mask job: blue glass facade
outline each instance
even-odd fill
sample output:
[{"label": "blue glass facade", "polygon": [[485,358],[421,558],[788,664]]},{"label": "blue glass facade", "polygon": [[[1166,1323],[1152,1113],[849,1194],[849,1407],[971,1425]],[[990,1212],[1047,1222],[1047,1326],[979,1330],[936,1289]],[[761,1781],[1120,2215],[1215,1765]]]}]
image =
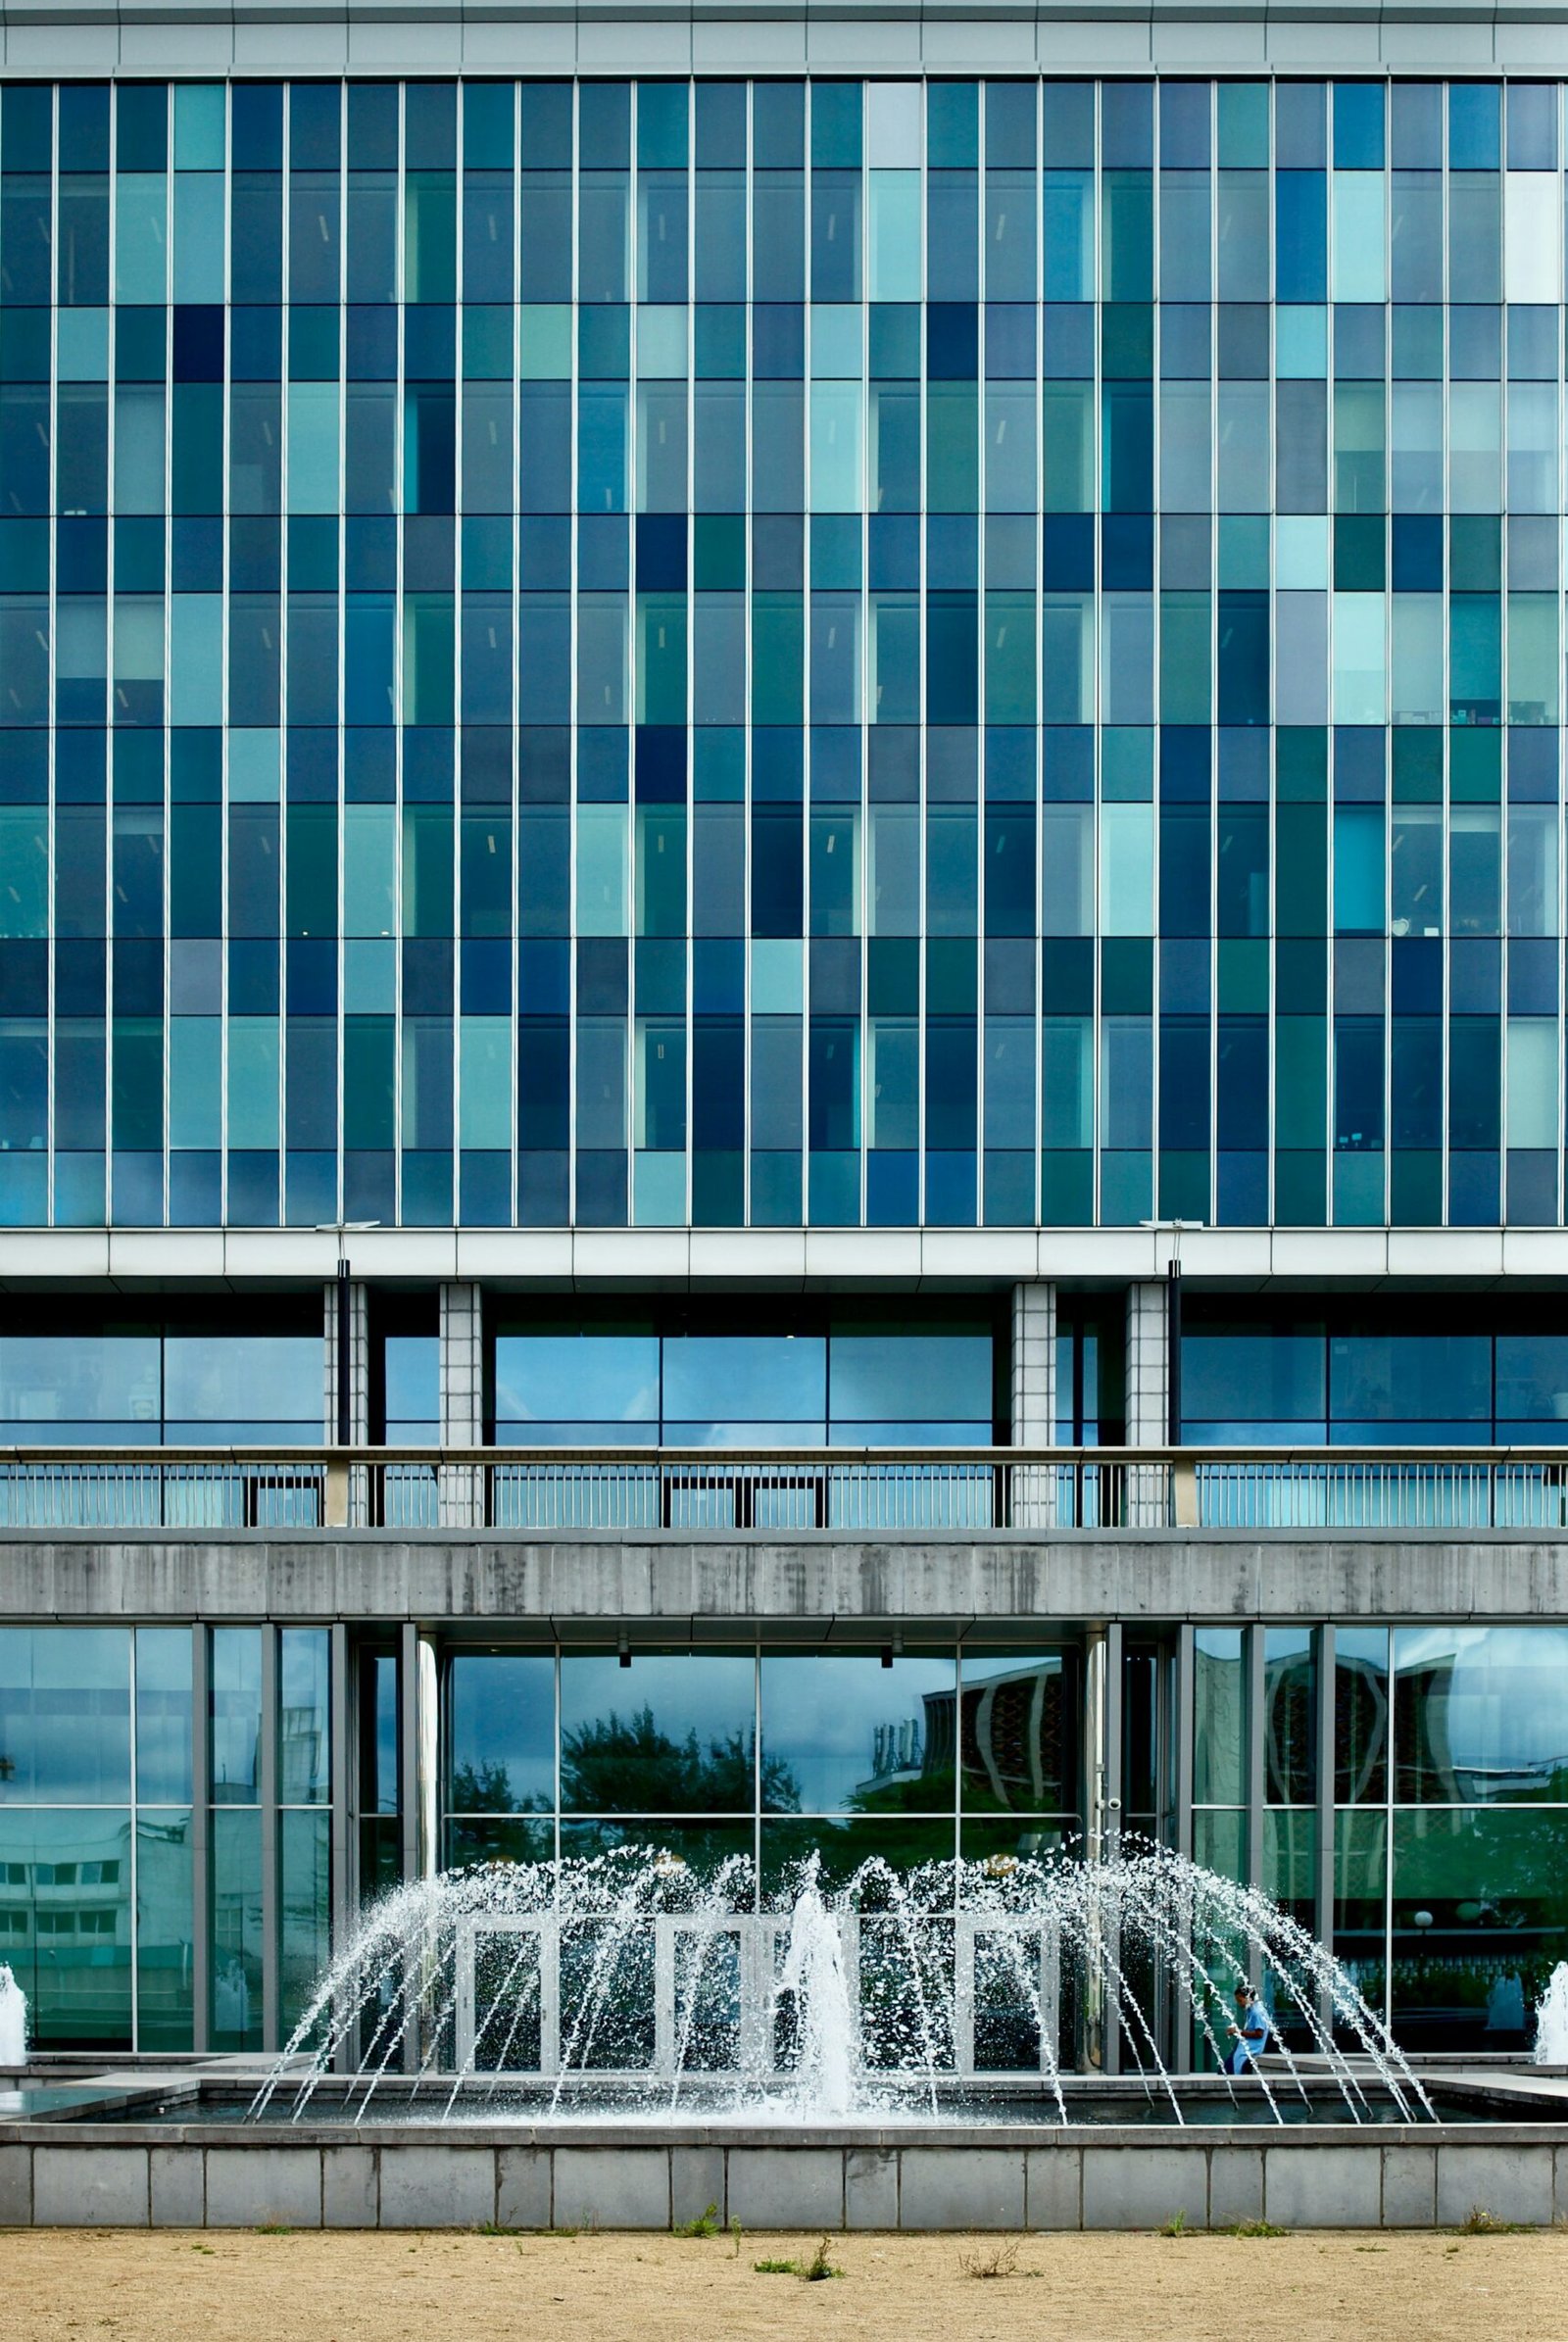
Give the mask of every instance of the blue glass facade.
[{"label": "blue glass facade", "polygon": [[1226,1225],[1558,1225],[1561,1201],[1561,89],[1549,82],[933,80],[8,84],[0,98],[0,1214],[4,1225],[821,1226],[1132,1226],[1157,1212]]}]

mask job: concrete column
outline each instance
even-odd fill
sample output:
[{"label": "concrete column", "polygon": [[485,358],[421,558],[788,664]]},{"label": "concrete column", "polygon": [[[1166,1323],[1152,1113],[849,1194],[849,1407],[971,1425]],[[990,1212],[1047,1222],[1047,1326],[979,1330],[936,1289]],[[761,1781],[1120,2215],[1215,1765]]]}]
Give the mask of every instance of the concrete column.
[{"label": "concrete column", "polygon": [[[439,1340],[440,1435],[443,1447],[474,1447],[484,1444],[484,1404],[482,1296],[480,1286],[465,1283],[445,1283],[440,1290]],[[473,1468],[444,1467],[441,1474],[440,1522],[442,1527],[470,1527],[483,1525],[483,1475]]]},{"label": "concrete column", "polygon": [[[1125,1376],[1126,1440],[1128,1447],[1162,1447],[1167,1443],[1169,1397],[1168,1285],[1162,1279],[1138,1282],[1128,1287]],[[1163,1466],[1128,1466],[1123,1518],[1124,1527],[1165,1527],[1168,1520],[1167,1474]]]},{"label": "concrete column", "polygon": [[1128,1288],[1126,1346],[1126,1438],[1128,1446],[1165,1446],[1168,1433],[1169,1376],[1167,1280],[1139,1281]]},{"label": "concrete column", "polygon": [[[1052,1282],[1018,1283],[1012,1292],[1010,1441],[1014,1448],[1036,1450],[1054,1446],[1055,1437],[1055,1359],[1056,1326],[1055,1288]],[[1012,1466],[1010,1526],[1016,1529],[1049,1528],[1056,1521],[1056,1467],[1043,1463],[1019,1463]]]},{"label": "concrete column", "polygon": [[1053,1445],[1055,1438],[1055,1353],[1056,1320],[1055,1288],[1052,1282],[1038,1281],[1015,1285],[1012,1293],[1011,1444],[1031,1448]]}]

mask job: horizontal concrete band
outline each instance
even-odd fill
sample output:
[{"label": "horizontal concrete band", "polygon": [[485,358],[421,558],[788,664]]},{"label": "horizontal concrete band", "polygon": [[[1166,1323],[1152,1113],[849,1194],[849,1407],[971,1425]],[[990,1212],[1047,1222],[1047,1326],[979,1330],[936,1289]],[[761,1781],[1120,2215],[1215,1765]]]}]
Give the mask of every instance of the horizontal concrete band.
[{"label": "horizontal concrete band", "polygon": [[[355,1277],[375,1281],[476,1281],[544,1291],[628,1287],[649,1293],[736,1283],[765,1291],[990,1288],[1045,1278],[1065,1285],[1163,1278],[1172,1241],[1169,1233],[1149,1229],[911,1229],[703,1230],[635,1228],[607,1230],[367,1230],[349,1238]],[[1327,1281],[1350,1290],[1451,1281],[1457,1291],[1502,1283],[1553,1288],[1568,1285],[1568,1231],[1506,1229],[1196,1229],[1182,1235],[1182,1268],[1190,1289],[1210,1282],[1242,1290],[1310,1290]],[[169,1278],[231,1281],[237,1285],[331,1280],[339,1251],[336,1233],[308,1230],[68,1230],[0,1232],[0,1287],[24,1291],[40,1282],[97,1281],[136,1290]],[[74,37],[39,51],[50,73],[85,72]],[[166,27],[144,70],[178,73],[178,27]],[[1354,47],[1323,70],[1366,71],[1366,62]],[[1244,36],[1227,28],[1231,72],[1246,62]],[[317,71],[292,49],[272,71]],[[1550,71],[1560,70],[1565,47],[1558,15]],[[19,33],[12,23],[5,57],[12,72]],[[759,55],[741,71],[771,70]],[[1445,70],[1435,57],[1423,60],[1428,73]],[[879,42],[899,29],[877,26]],[[622,56],[616,71],[639,71]]]},{"label": "horizontal concrete band", "polygon": [[1472,2130],[1266,2141],[1235,2133],[1070,2138],[1043,2146],[940,2145],[642,2145],[304,2144],[186,2142],[137,2128],[108,2143],[0,2143],[0,2225],[358,2228],[664,2228],[713,2211],[749,2229],[1062,2230],[1153,2228],[1180,2214],[1191,2228],[1223,2228],[1265,2218],[1282,2227],[1424,2228],[1460,2222],[1479,2207],[1498,2219],[1543,2226],[1568,2214],[1568,2133],[1478,2135]]},{"label": "horizontal concrete band", "polygon": [[0,29],[0,70],[15,76],[122,74],[127,76],[221,75],[583,73],[621,76],[706,72],[723,74],[1118,73],[1377,73],[1554,74],[1561,67],[1562,37],[1554,7],[1460,0],[1451,9],[1348,0],[1320,9],[1298,0],[1183,5],[1183,1],[1065,0],[1061,8],[1007,5],[982,11],[941,0],[919,10],[859,0],[651,0],[651,5],[487,5],[485,0],[426,0],[415,7],[280,5],[277,0],[244,0],[220,10],[208,0],[184,10],[173,0],[86,9],[12,1]]},{"label": "horizontal concrete band", "polygon": [[0,1619],[342,1619],[511,1625],[580,1641],[613,1624],[650,1639],[716,1639],[753,1629],[777,1641],[867,1638],[891,1621],[938,1641],[968,1634],[1004,1635],[1040,1621],[1556,1619],[1568,1614],[1568,1538],[1363,1533],[1329,1536],[1123,1532],[866,1539],[820,1533],[783,1541],[766,1536],[499,1537],[457,1532],[407,1538],[379,1533],[172,1537],[160,1533],[0,1534]]}]

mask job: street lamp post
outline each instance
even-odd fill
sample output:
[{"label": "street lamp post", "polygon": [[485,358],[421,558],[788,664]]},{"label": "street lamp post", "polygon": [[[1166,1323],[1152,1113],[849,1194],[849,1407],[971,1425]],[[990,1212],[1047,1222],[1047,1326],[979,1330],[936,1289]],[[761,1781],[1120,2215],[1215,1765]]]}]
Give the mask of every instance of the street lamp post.
[{"label": "street lamp post", "polygon": [[1146,1221],[1141,1224],[1154,1233],[1169,1233],[1172,1243],[1166,1269],[1167,1306],[1167,1445],[1173,1449],[1181,1444],[1182,1407],[1181,1378],[1182,1329],[1181,1237],[1184,1230],[1203,1228],[1203,1221],[1174,1219]]},{"label": "street lamp post", "polygon": [[336,1443],[341,1449],[351,1445],[353,1424],[351,1359],[352,1330],[351,1284],[350,1264],[344,1242],[347,1233],[368,1231],[381,1225],[376,1220],[317,1224],[318,1233],[334,1233],[338,1241],[336,1278]]}]

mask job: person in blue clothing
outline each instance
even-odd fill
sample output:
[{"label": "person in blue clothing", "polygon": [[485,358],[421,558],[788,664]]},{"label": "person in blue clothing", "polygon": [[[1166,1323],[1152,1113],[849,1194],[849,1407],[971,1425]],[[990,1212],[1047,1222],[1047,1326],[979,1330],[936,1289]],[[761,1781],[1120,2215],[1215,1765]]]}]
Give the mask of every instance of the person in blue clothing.
[{"label": "person in blue clothing", "polygon": [[1257,2062],[1267,2044],[1269,2036],[1268,2021],[1256,1994],[1249,1984],[1241,1983],[1236,1990],[1237,2017],[1230,2028],[1236,2043],[1228,2062],[1230,2074],[1240,2075],[1257,2070]]}]

